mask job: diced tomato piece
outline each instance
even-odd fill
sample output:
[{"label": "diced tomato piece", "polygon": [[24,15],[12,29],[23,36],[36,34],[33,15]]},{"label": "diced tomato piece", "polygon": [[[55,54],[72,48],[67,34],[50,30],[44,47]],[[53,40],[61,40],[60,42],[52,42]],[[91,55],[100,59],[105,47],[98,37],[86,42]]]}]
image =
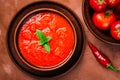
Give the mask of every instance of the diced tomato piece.
[{"label": "diced tomato piece", "polygon": [[26,30],[22,32],[23,37],[26,39],[30,40],[31,38],[31,31],[27,30]]}]

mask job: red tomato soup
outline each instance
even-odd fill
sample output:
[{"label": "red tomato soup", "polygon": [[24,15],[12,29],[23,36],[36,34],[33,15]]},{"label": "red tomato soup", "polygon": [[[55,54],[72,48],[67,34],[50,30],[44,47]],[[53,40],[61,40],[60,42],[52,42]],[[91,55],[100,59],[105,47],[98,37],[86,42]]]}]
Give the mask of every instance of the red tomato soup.
[{"label": "red tomato soup", "polygon": [[[21,53],[26,60],[30,63],[35,66],[41,66],[46,67],[53,66],[58,64],[64,60],[66,59],[73,49],[74,48],[75,40],[74,32],[71,26],[67,20],[63,17],[58,14],[51,12],[42,12],[30,18],[22,27],[19,33],[18,41],[18,45]],[[36,29],[41,30],[45,35],[46,36],[50,36],[51,38],[50,42],[49,40],[50,48],[50,52],[48,52],[44,49],[43,45],[38,45],[38,42],[41,40],[37,37],[36,30]]]}]

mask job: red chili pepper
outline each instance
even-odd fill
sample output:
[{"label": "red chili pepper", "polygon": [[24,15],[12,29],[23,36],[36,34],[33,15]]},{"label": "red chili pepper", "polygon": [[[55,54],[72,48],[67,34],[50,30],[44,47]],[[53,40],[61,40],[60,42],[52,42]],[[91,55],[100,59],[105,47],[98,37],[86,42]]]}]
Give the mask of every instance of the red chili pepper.
[{"label": "red chili pepper", "polygon": [[107,57],[94,46],[93,45],[93,44],[89,43],[91,42],[88,42],[89,46],[91,49],[98,62],[103,65],[103,66],[112,70],[115,72],[120,72],[120,70],[115,69],[115,66],[114,68],[109,58]]}]

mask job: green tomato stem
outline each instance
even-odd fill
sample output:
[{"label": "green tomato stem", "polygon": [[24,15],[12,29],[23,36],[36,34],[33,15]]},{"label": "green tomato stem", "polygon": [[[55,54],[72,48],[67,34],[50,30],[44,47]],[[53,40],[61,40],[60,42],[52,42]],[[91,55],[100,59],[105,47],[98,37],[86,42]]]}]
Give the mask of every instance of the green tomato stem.
[{"label": "green tomato stem", "polygon": [[104,2],[105,5],[107,3],[103,0],[98,0],[98,2],[101,6]]}]

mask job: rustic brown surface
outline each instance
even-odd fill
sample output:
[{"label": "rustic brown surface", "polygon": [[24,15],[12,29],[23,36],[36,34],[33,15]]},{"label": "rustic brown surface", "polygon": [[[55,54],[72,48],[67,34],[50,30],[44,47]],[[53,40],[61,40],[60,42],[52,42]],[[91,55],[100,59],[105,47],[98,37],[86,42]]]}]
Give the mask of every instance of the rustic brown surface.
[{"label": "rustic brown surface", "polygon": [[[81,58],[74,67],[64,74],[60,76],[52,78],[41,78],[33,76],[30,75],[20,70],[14,63],[11,59],[9,55],[9,52],[7,48],[6,38],[7,36],[6,34],[9,27],[10,22],[14,16],[20,9],[29,4],[33,2],[37,1],[39,0],[0,0],[0,80],[120,80],[120,73],[114,73],[114,72],[103,67],[97,62],[94,56],[93,56],[91,51],[86,42],[85,45],[82,55],[83,54]],[[70,8],[77,14],[81,21],[82,22],[86,37],[86,39],[90,41],[95,45],[109,57],[114,65],[118,68],[120,68],[120,46],[110,45],[100,41],[93,36],[89,31],[86,26],[83,20],[82,13],[82,0],[53,0],[65,5]]]}]

